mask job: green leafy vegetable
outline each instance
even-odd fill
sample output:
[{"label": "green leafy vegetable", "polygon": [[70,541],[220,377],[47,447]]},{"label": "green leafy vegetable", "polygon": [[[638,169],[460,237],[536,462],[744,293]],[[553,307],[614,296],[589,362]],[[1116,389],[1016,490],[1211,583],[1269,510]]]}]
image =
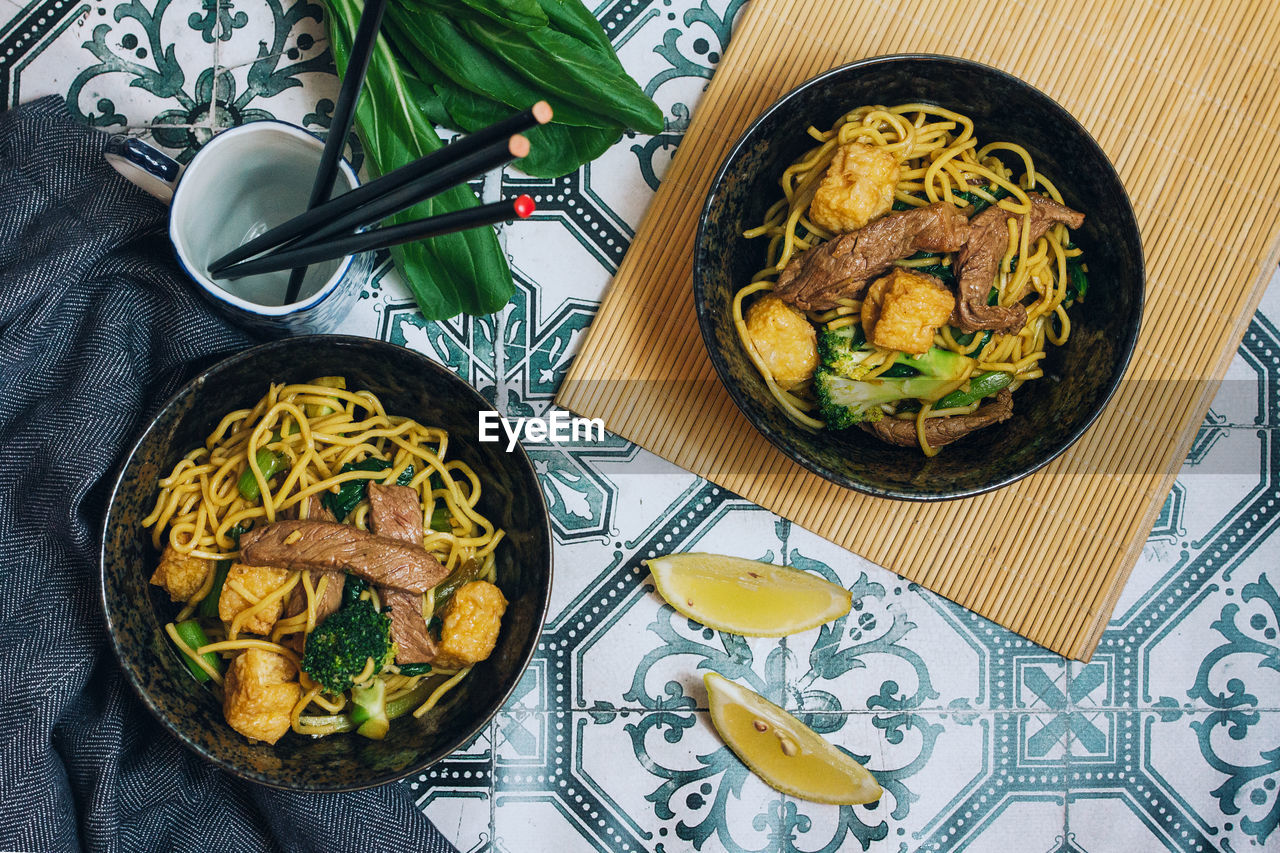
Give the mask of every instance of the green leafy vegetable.
[{"label": "green leafy vegetable", "polygon": [[[469,133],[545,99],[554,107],[553,123],[528,131],[532,153],[515,165],[533,177],[556,178],[603,154],[628,128],[652,134],[664,129],[663,112],[623,69],[603,28],[580,0],[391,0],[357,109],[356,123],[372,175],[379,176],[442,146],[433,124]],[[491,229],[473,229],[391,249],[392,256],[427,319],[445,319],[459,313],[484,314],[498,310],[515,291],[505,258]],[[329,31],[336,64],[343,74],[362,6],[359,0],[330,0]],[[450,190],[388,220],[388,224],[475,206],[477,200],[467,186]]]},{"label": "green leafy vegetable", "polygon": [[429,0],[430,4],[451,17],[466,15],[469,11],[477,13],[498,23],[517,29],[537,29],[548,25],[548,16],[535,0]]},{"label": "green leafy vegetable", "polygon": [[[476,315],[493,313],[508,302],[515,290],[507,260],[491,228],[476,228],[392,248],[392,256],[426,319],[445,319],[461,312]],[[409,99],[404,78],[384,38],[379,38],[357,107],[357,124],[370,170],[376,177],[413,161],[444,145],[429,122]],[[362,6],[355,0],[330,0],[329,28],[332,48],[340,74],[345,72],[353,36]],[[391,224],[476,206],[478,202],[470,188],[464,185],[452,188],[387,220]]]},{"label": "green leafy vegetable", "polygon": [[345,579],[341,601],[341,607],[352,605],[358,602],[363,592],[367,589],[369,585],[367,580],[357,575],[348,573]]},{"label": "green leafy vegetable", "polygon": [[1078,258],[1067,258],[1068,283],[1066,290],[1066,299],[1068,303],[1076,301],[1084,301],[1088,289],[1089,281],[1082,264]]},{"label": "green leafy vegetable", "polygon": [[499,59],[471,41],[461,28],[447,17],[426,7],[416,7],[412,11],[393,1],[387,9],[384,29],[396,45],[400,54],[421,80],[428,81],[442,75],[463,89],[500,102],[513,109],[525,109],[544,98],[553,106],[555,123],[585,126],[606,127],[615,124],[594,111],[584,109],[518,74]]},{"label": "green leafy vegetable", "polygon": [[[964,191],[953,192],[954,196],[969,202],[972,206],[971,216],[975,216],[992,205],[990,202],[975,193]],[[993,187],[989,185],[985,190],[998,201],[1011,195],[1010,191],[999,185]]]},{"label": "green leafy vegetable", "polygon": [[[517,168],[534,177],[559,177],[598,157],[621,138],[624,128],[616,125],[604,128],[582,127],[554,123],[533,128],[525,133],[531,144],[530,154],[516,164]],[[476,131],[509,115],[512,109],[502,103],[465,90],[443,75],[437,75],[431,82],[433,93],[450,117],[449,124],[467,132]]]},{"label": "green leafy vegetable", "polygon": [[432,672],[432,664],[423,662],[425,663],[411,663],[397,664],[400,675],[413,676],[426,674]]},{"label": "green leafy vegetable", "polygon": [[952,265],[936,264],[927,266],[912,268],[912,271],[933,276],[939,279],[949,286],[954,286],[956,281],[955,269]]},{"label": "green leafy vegetable", "polygon": [[573,38],[550,29],[539,30],[535,38],[532,34],[501,27],[482,26],[473,20],[462,19],[461,26],[464,32],[479,45],[500,58],[528,80],[615,123],[631,127],[644,133],[657,134],[664,127],[662,111],[621,68],[618,63],[584,46]]},{"label": "green leafy vegetable", "polygon": [[617,58],[616,52],[599,22],[581,0],[537,0],[552,26],[560,32],[573,37],[585,44],[594,47],[607,56]]},{"label": "green leafy vegetable", "polygon": [[[968,346],[973,340],[977,332],[965,332],[961,333],[957,327],[951,326],[953,340],[962,346]],[[986,330],[981,333],[982,337],[981,343],[973,351],[974,354],[980,353],[992,337],[993,332],[990,330]]]},{"label": "green leafy vegetable", "polygon": [[[321,499],[323,504],[339,522],[344,521],[346,517],[366,495],[367,479],[358,479],[342,483],[337,493],[327,492]],[[391,462],[371,457],[359,462],[345,464],[338,473],[348,473],[352,471],[381,472],[391,468]],[[411,464],[397,477],[396,484],[401,485],[408,485],[413,479],[414,468]]]}]

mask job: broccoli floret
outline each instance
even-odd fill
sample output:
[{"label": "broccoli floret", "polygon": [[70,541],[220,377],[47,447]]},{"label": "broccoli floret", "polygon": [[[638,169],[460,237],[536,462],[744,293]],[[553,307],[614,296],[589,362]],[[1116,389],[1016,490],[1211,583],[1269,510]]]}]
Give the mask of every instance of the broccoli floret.
[{"label": "broccoli floret", "polygon": [[391,618],[380,612],[366,599],[342,607],[314,629],[308,637],[301,668],[330,694],[342,693],[351,687],[355,676],[362,672],[371,657],[374,661],[374,673],[393,661],[395,647],[390,637]]},{"label": "broccoli floret", "polygon": [[[834,372],[849,379],[862,379],[872,368],[865,362],[875,352],[874,348],[867,346],[861,328],[857,326],[846,326],[835,330],[822,329],[818,336],[818,348],[822,364]],[[899,378],[919,376],[942,379],[959,380],[972,363],[972,359],[941,348],[933,347],[923,354],[897,353],[892,367],[886,378]]]},{"label": "broccoli floret", "polygon": [[376,678],[369,684],[352,688],[351,693],[353,704],[351,719],[357,726],[356,732],[372,739],[382,740],[389,728],[389,719],[386,708],[385,697],[385,681]]},{"label": "broccoli floret", "polygon": [[860,353],[859,358],[865,358],[871,349],[863,350],[865,343],[865,336],[861,325],[850,324],[836,329],[823,328],[819,330],[817,343],[821,363],[836,369],[847,363],[851,366],[855,353]]},{"label": "broccoli floret", "polygon": [[820,413],[829,429],[846,429],[862,422],[874,422],[883,416],[881,405],[905,400],[934,400],[953,387],[958,376],[951,378],[920,376],[904,378],[859,380],[846,377],[824,367],[817,371],[814,382]]},{"label": "broccoli floret", "polygon": [[947,350],[932,346],[927,352],[917,355],[899,353],[895,359],[896,364],[912,367],[923,377],[953,381],[957,381],[966,374],[973,362],[972,358]]}]

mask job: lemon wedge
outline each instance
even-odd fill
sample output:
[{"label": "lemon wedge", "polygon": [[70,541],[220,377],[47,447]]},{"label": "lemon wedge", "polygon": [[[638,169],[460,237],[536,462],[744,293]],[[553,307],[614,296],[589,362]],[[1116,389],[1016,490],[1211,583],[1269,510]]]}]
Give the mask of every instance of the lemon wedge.
[{"label": "lemon wedge", "polygon": [[851,609],[851,592],[809,573],[792,568],[733,557],[702,553],[682,553],[646,560],[653,575],[658,592],[676,611],[709,627],[745,636],[776,637],[804,631],[845,615]]},{"label": "lemon wedge", "polygon": [[703,676],[708,693],[710,715],[716,729],[733,752],[768,785],[787,794],[815,802],[831,804],[866,804],[879,800],[883,791],[871,773],[799,720],[753,691],[710,671]]}]

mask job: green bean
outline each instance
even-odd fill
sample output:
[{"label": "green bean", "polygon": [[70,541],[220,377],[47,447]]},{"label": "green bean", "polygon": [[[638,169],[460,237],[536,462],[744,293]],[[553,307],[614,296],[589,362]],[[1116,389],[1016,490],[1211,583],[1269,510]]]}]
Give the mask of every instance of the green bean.
[{"label": "green bean", "polygon": [[434,609],[436,613],[442,612],[444,607],[452,597],[463,585],[476,579],[482,572],[484,565],[482,560],[471,558],[464,562],[436,587],[434,603]]},{"label": "green bean", "polygon": [[1010,384],[1012,380],[1012,374],[1000,371],[988,371],[968,380],[969,390],[958,389],[944,396],[934,404],[933,409],[938,410],[965,407],[996,393]]},{"label": "green bean", "polygon": [[[175,629],[178,636],[193,651],[211,642],[203,630],[198,621],[193,619],[177,623]],[[205,682],[210,680],[210,676],[195,660],[184,653],[184,660],[189,669],[198,681]],[[205,662],[216,671],[221,672],[221,663],[217,655],[210,651],[201,656]]]}]

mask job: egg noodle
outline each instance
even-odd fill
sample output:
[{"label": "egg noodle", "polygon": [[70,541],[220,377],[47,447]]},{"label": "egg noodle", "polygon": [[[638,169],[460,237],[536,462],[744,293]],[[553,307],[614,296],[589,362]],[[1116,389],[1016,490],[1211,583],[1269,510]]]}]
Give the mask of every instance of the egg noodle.
[{"label": "egg noodle", "polygon": [[[894,195],[896,210],[944,201],[965,209],[974,196],[1007,212],[1008,244],[995,281],[999,305],[1025,304],[1028,321],[1017,333],[957,335],[945,325],[935,334],[933,345],[976,359],[974,374],[993,370],[1011,374],[1010,390],[1041,376],[1046,344],[1062,345],[1070,335],[1067,261],[1082,254],[1071,242],[1065,225],[1057,224],[1033,246],[1028,245],[1031,204],[1027,191],[1035,190],[1062,204],[1059,190],[1037,170],[1027,150],[1010,142],[994,142],[979,147],[970,117],[922,102],[889,107],[864,105],[844,115],[829,132],[810,127],[807,131],[818,143],[784,170],[780,182],[784,197],[769,208],[762,224],[745,232],[747,238],[768,237],[767,263],[733,299],[733,319],[740,340],[778,404],[792,420],[810,429],[824,428],[808,383],[792,391],[778,386],[750,337],[744,318],[744,300],[773,289],[780,273],[796,255],[837,236],[808,219],[810,204],[839,146],[857,142],[893,153],[901,167]],[[807,313],[814,325],[833,329],[861,322],[861,299],[842,299],[834,310]],[[930,456],[938,451],[925,441],[924,419],[973,413],[980,401],[965,407],[934,411],[927,403],[917,412],[886,411],[886,416],[915,419],[922,450]],[[895,352],[878,349],[865,363],[873,368],[863,378],[872,379],[893,366]],[[897,261],[900,267],[951,266],[952,256],[947,254]],[[1022,169],[1017,176],[997,152]]]},{"label": "egg noodle", "polygon": [[[495,581],[494,550],[505,535],[476,510],[482,487],[477,474],[461,460],[446,461],[449,433],[405,417],[388,415],[375,394],[316,384],[274,384],[255,407],[227,413],[202,446],[186,454],[160,483],[154,508],[141,524],[150,528],[154,547],[214,561],[229,561],[238,558],[238,531],[280,520],[285,513],[306,517],[309,496],[337,492],[341,484],[358,479],[393,485],[411,465],[414,470],[408,485],[418,492],[425,520],[439,519],[438,506],[447,509],[448,530],[426,529],[423,546],[451,573],[468,561],[480,561],[476,579]],[[316,626],[316,608],[335,573],[321,573],[315,586],[310,572],[291,570],[282,586],[261,597],[231,579],[226,583],[250,604],[228,623],[216,618],[200,620],[212,642],[193,649],[180,638],[174,624],[191,617],[199,603],[211,593],[215,580],[213,571],[165,630],[176,645],[220,687],[224,678],[203,660],[208,651],[229,659],[242,650],[254,648],[275,652],[299,666],[299,655],[280,641],[289,634],[309,634]],[[358,686],[376,678],[385,681],[388,717],[412,709],[415,717],[426,713],[471,670],[434,669],[426,675],[403,675],[391,664],[374,676],[372,660],[354,680]],[[350,701],[346,695],[328,695],[303,671],[300,676],[303,696],[292,709],[291,728],[301,734],[326,735],[354,728],[344,712]],[[243,636],[243,627],[262,611],[289,596],[299,584],[305,593],[306,610],[275,623],[268,638]],[[288,466],[269,479],[259,467],[258,452],[264,449],[285,455]],[[372,458],[391,463],[385,470],[340,472],[344,465]],[[369,503],[364,498],[345,520],[363,530],[368,527]],[[260,498],[248,501],[238,487],[246,470],[257,484]],[[434,614],[434,589],[424,595],[422,615],[429,621]],[[376,590],[371,586],[361,594],[381,608]]]}]

